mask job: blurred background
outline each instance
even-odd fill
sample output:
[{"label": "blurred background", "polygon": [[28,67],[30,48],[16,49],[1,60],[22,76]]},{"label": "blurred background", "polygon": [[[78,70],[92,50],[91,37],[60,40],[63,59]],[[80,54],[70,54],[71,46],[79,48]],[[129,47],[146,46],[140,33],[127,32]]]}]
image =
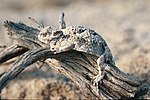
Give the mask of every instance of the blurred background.
[{"label": "blurred background", "polygon": [[[116,62],[116,65],[123,71],[130,74],[147,79],[146,83],[150,84],[150,22],[150,0],[0,0],[0,45],[4,45],[11,46],[13,42],[8,38],[6,29],[3,26],[3,22],[6,20],[10,20],[16,22],[21,21],[26,24],[33,27],[37,27],[37,25],[29,20],[28,17],[31,17],[42,23],[46,26],[51,26],[54,28],[58,28],[58,17],[61,12],[65,12],[65,18],[67,26],[72,25],[82,25],[90,28],[95,30],[105,39],[111,50]],[[33,65],[21,74],[14,80],[3,90],[1,94],[2,98],[22,98],[37,99],[35,98],[44,99],[79,99],[83,99],[84,97],[77,86],[70,80],[64,76],[55,71],[46,65],[40,69],[38,69]],[[9,67],[7,66],[0,65],[0,72],[1,72]],[[150,97],[150,96],[146,95],[145,98]]]}]

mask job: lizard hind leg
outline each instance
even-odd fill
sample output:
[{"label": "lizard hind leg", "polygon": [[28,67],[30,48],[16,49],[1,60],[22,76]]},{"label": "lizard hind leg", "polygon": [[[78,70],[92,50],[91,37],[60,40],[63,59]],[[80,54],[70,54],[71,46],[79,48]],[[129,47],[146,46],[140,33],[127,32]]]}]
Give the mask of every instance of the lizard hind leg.
[{"label": "lizard hind leg", "polygon": [[99,71],[98,75],[94,77],[93,85],[95,85],[97,89],[97,92],[99,88],[97,87],[101,84],[103,77],[104,79],[105,72],[104,74],[104,70],[106,66],[105,60],[105,56],[103,55],[101,55],[97,60],[98,69]]}]

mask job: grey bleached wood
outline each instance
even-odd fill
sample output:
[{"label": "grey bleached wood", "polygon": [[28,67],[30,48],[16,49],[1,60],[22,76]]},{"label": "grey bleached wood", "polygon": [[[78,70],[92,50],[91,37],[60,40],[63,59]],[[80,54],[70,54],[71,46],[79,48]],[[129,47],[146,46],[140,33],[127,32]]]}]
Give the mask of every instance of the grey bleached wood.
[{"label": "grey bleached wood", "polygon": [[9,21],[5,21],[4,25],[8,30],[10,37],[11,38],[17,41],[17,45],[30,49],[30,50],[23,54],[6,72],[1,75],[0,80],[0,91],[13,79],[27,67],[37,61],[42,60],[44,59],[45,61],[48,65],[69,78],[78,85],[85,96],[89,99],[105,99],[103,98],[111,99],[130,98],[134,98],[138,90],[138,95],[142,94],[142,92],[147,90],[145,90],[139,91],[140,85],[141,87],[142,82],[141,80],[130,75],[126,74],[120,70],[115,66],[110,64],[107,65],[105,69],[105,76],[103,80],[102,79],[102,84],[98,86],[98,92],[92,82],[93,77],[97,75],[98,73],[96,59],[97,61],[97,57],[92,55],[81,52],[75,51],[69,51],[57,54],[53,54],[53,52],[48,49],[47,46],[38,41],[37,36],[39,32],[39,30],[28,26],[20,22],[21,23],[16,23]]},{"label": "grey bleached wood", "polygon": [[25,68],[39,60],[47,58],[44,56],[46,55],[50,56],[51,52],[49,52],[49,50],[45,48],[39,48],[35,50],[30,50],[22,55],[13,65],[14,66],[11,66],[9,70],[3,73],[2,77],[1,75],[0,88],[0,92],[10,80],[14,78],[25,69]]},{"label": "grey bleached wood", "polygon": [[29,49],[21,46],[15,45],[12,46],[7,48],[1,52],[0,53],[0,64],[8,60],[20,55],[29,50]]}]

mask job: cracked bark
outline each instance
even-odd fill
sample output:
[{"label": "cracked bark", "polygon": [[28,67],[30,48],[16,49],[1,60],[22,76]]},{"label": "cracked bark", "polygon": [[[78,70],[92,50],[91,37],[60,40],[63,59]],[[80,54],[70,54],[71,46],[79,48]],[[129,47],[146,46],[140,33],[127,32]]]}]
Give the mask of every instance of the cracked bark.
[{"label": "cracked bark", "polygon": [[97,57],[92,55],[81,52],[75,51],[69,51],[57,54],[55,54],[47,48],[47,46],[40,42],[37,37],[39,30],[35,28],[30,27],[20,22],[21,23],[16,23],[9,21],[5,21],[4,25],[7,29],[11,39],[15,40],[17,42],[16,46],[11,47],[7,48],[2,52],[0,54],[0,63],[2,63],[14,57],[21,55],[9,69],[0,75],[0,91],[2,91],[5,86],[26,68],[30,65],[40,60],[45,60],[45,61],[48,65],[69,78],[78,85],[85,96],[89,99],[102,99],[106,98],[109,99],[132,98],[138,98],[142,93],[147,91],[147,88],[142,88],[142,82],[140,79],[127,74],[122,71],[116,66],[109,64],[108,65],[105,69],[105,76],[102,82],[103,83],[98,86],[98,91],[96,91],[96,87],[92,85],[92,78],[98,74],[97,65],[96,61]]}]

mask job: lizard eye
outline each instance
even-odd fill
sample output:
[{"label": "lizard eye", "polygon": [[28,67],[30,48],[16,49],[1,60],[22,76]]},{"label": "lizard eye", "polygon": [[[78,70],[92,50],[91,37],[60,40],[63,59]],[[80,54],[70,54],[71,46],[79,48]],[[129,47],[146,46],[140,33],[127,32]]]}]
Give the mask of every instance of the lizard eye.
[{"label": "lizard eye", "polygon": [[53,33],[53,36],[59,36],[63,35],[63,32],[61,31],[57,31]]},{"label": "lizard eye", "polygon": [[81,28],[77,31],[80,33],[84,32],[86,30]]}]

